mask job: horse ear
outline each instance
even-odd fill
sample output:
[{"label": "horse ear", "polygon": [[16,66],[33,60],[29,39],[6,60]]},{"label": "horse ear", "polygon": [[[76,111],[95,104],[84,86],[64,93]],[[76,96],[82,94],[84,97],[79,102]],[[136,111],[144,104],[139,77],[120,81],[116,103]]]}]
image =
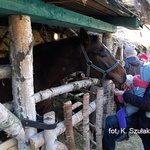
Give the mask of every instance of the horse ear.
[{"label": "horse ear", "polygon": [[89,44],[90,42],[90,38],[87,32],[82,28],[80,30],[80,37],[85,46]]}]

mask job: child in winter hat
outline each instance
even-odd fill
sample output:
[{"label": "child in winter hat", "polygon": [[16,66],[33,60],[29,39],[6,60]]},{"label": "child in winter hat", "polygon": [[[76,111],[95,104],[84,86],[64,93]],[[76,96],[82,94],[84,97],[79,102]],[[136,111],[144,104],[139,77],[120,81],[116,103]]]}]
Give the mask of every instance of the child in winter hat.
[{"label": "child in winter hat", "polygon": [[139,57],[143,64],[145,64],[149,62],[149,60],[148,56],[144,53],[142,53]]}]

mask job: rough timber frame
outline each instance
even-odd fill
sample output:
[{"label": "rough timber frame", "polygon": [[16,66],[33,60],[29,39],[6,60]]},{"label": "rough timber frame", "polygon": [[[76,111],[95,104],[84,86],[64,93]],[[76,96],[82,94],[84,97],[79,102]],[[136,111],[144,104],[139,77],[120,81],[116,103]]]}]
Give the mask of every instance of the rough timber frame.
[{"label": "rough timber frame", "polygon": [[6,18],[10,15],[17,15],[21,14],[23,15],[27,15],[31,17],[31,21],[37,23],[46,24],[52,26],[57,26],[69,28],[77,29],[81,27],[93,32],[104,33],[111,33],[116,32],[116,26],[113,25],[105,22],[98,19],[94,19],[94,18],[83,15],[67,10],[52,5],[48,5],[38,0],[27,0],[29,1],[23,0],[0,0],[0,17],[5,18]]}]

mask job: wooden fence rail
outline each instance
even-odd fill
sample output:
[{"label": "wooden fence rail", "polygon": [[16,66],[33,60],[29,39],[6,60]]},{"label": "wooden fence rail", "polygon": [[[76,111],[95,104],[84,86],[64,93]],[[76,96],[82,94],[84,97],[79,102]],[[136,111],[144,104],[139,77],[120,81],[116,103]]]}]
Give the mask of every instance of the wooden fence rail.
[{"label": "wooden fence rail", "polygon": [[[96,99],[89,103],[87,102],[91,100],[87,97],[90,97],[89,93],[91,93],[91,90],[90,92],[83,95],[83,101],[77,102],[71,105],[72,109],[73,110],[78,107],[82,105],[84,105],[82,110],[78,111],[78,112],[71,116],[72,123],[72,127],[83,121],[83,124],[85,128],[84,129],[83,133],[84,148],[87,150],[90,148],[90,144],[88,139],[87,141],[87,137],[89,137],[89,115],[95,111],[96,109],[96,129],[97,133],[96,136],[97,150],[101,150],[102,136],[102,130],[104,125],[104,121],[106,116],[113,113],[113,101],[113,94],[110,89],[114,87],[114,86],[113,82],[111,80],[107,80],[103,83],[103,87],[97,87],[95,92],[96,94]],[[45,130],[34,135],[30,137],[29,142],[30,140],[30,146],[32,150],[35,150],[41,147],[46,150],[53,146],[53,150],[67,150],[68,148],[62,143],[58,141],[57,140],[57,136],[58,136],[66,131],[66,126],[64,122],[64,121],[58,123],[56,128],[52,130]],[[55,96],[74,91],[79,90],[84,87],[85,88],[95,85],[97,85],[101,82],[98,79],[94,78],[84,79],[86,80],[77,81],[73,82],[66,85],[64,85],[48,89],[38,92],[33,95],[35,102],[36,103],[37,103],[46,99],[49,98],[55,97]],[[5,77],[9,78],[11,73],[9,67],[10,66],[0,66],[0,78],[4,78]],[[48,117],[54,119],[49,121],[46,119],[45,123],[49,123],[47,124],[54,123],[55,119],[52,117]],[[79,96],[73,96],[80,100],[82,99],[77,97]],[[105,114],[103,115],[104,112],[103,108],[106,107],[105,110]],[[4,106],[1,103],[0,107],[2,105],[2,109]],[[50,112],[50,114],[54,114],[54,112]],[[48,118],[47,114],[44,118]],[[20,139],[15,138],[19,141]],[[6,108],[7,112],[9,112]],[[84,116],[84,120],[83,120],[83,116]],[[0,126],[2,126],[1,122]],[[22,130],[23,132],[24,134],[24,130]],[[84,140],[85,137],[86,140]]]}]

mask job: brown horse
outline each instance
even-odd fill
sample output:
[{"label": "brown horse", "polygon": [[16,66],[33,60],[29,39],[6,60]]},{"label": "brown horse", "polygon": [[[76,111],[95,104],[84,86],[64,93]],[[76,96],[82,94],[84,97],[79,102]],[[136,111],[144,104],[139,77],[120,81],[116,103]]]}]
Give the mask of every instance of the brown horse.
[{"label": "brown horse", "polygon": [[[54,42],[45,43],[34,46],[33,51],[33,56],[34,78],[34,82],[35,92],[49,88],[56,85],[60,81],[64,78],[76,71],[81,71],[86,72],[88,76],[102,79],[106,78],[108,79],[112,79],[117,87],[124,82],[126,74],[124,69],[118,64],[116,60],[109,51],[100,41],[99,36],[94,34],[89,35],[84,29],[80,29],[80,35]],[[0,99],[5,101],[12,100],[11,85],[11,81],[7,79],[8,80],[3,80],[3,85],[1,82],[0,87],[0,94]],[[51,101],[42,101],[37,106],[37,112],[41,114],[46,113],[42,111],[51,106],[46,103]]]}]

